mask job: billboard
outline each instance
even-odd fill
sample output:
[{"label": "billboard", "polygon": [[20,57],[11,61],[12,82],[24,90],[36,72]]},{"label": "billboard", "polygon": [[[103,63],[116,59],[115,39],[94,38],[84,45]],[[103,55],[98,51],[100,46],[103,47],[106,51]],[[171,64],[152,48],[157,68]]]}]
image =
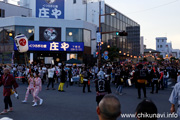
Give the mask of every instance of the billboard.
[{"label": "billboard", "polygon": [[39,38],[40,41],[59,41],[60,43],[61,39],[61,28],[51,27],[40,27]]},{"label": "billboard", "polygon": [[[84,43],[82,42],[56,42],[52,41],[54,42],[36,41],[30,41],[28,42],[29,46],[29,51],[64,51],[73,52],[84,51]],[[17,50],[17,48],[14,42],[14,50]]]},{"label": "billboard", "polygon": [[51,18],[60,19],[64,19],[64,5],[65,7],[64,2],[64,0],[36,0],[36,17],[43,18]]}]

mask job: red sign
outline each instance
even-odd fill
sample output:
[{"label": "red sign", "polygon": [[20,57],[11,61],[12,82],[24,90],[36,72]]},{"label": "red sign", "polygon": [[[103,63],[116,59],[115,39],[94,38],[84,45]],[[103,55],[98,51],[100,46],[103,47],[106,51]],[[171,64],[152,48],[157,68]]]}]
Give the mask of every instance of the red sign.
[{"label": "red sign", "polygon": [[26,44],[26,40],[25,39],[21,39],[20,41],[19,39],[19,43],[21,46],[25,46]]}]

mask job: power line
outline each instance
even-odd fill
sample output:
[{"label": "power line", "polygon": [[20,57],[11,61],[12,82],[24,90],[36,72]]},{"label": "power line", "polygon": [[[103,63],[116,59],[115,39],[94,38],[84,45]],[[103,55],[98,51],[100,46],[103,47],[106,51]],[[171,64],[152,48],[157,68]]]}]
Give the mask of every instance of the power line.
[{"label": "power line", "polygon": [[155,9],[165,6],[166,6],[173,3],[178,2],[180,0],[177,0],[167,3],[154,7],[143,10],[138,11],[129,13],[127,14],[131,14],[143,12]]}]

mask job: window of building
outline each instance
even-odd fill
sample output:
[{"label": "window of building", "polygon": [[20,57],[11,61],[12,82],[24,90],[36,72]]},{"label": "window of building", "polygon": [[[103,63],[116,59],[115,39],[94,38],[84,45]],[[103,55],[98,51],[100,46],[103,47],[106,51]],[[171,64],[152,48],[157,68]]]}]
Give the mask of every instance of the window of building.
[{"label": "window of building", "polygon": [[163,42],[164,42],[163,38],[162,41]]},{"label": "window of building", "polygon": [[156,47],[159,48],[159,45]]},{"label": "window of building", "polygon": [[0,10],[0,17],[5,17],[5,10],[1,9]]},{"label": "window of building", "polygon": [[156,41],[159,42],[159,40]]},{"label": "window of building", "polygon": [[84,46],[86,46],[90,47],[91,45],[91,31],[87,30],[83,30],[83,36],[84,42]]},{"label": "window of building", "polygon": [[162,45],[160,45],[160,48],[162,48]]},{"label": "window of building", "polygon": [[76,4],[76,0],[73,0],[73,4]]},{"label": "window of building", "polygon": [[69,42],[83,42],[83,29],[77,28],[67,28],[66,31],[66,41]]},{"label": "window of building", "polygon": [[0,59],[0,63],[6,63],[4,64],[9,63],[11,63],[12,55],[12,51],[14,51],[14,26],[10,26],[6,27],[0,28],[0,54],[2,54],[2,57]]},{"label": "window of building", "polygon": [[28,40],[32,40],[33,42],[34,38],[34,27],[32,26],[15,26],[15,35],[20,34],[20,33],[25,35],[28,39]]}]

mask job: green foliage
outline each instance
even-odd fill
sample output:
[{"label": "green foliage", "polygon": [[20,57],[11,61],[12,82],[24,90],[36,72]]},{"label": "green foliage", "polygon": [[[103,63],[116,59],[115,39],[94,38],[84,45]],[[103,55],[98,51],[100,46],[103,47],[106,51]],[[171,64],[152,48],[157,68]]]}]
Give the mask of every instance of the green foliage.
[{"label": "green foliage", "polygon": [[108,54],[110,61],[114,61],[115,58],[119,58],[119,48],[118,48],[115,46],[105,49],[110,53]]}]

